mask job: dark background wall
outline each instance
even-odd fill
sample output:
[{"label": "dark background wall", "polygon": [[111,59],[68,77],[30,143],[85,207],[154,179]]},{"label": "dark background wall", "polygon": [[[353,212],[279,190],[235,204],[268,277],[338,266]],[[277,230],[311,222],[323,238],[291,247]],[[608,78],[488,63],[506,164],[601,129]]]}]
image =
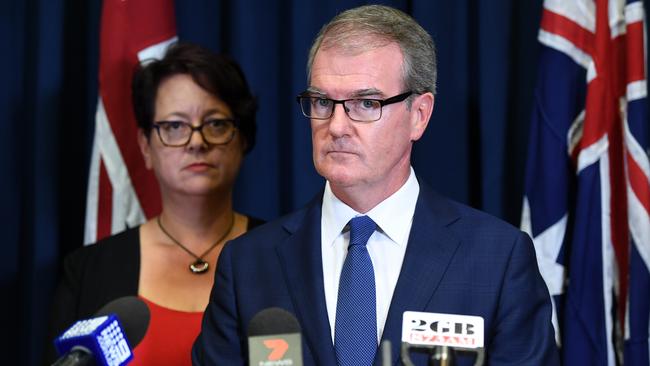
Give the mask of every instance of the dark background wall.
[{"label": "dark background wall", "polygon": [[[19,364],[38,365],[50,298],[57,278],[62,256],[82,244],[87,176],[97,98],[100,0],[7,0],[0,2],[0,43],[3,49],[0,59],[0,167],[0,222],[2,226],[0,269],[0,334],[0,343],[5,354],[19,355]],[[415,148],[413,164],[420,178],[445,194],[518,225],[532,93],[536,77],[538,45],[536,39],[543,0],[526,1],[514,0],[414,0],[410,1],[383,1],[412,15],[434,36],[439,56],[439,83],[434,112],[427,132]],[[269,220],[302,205],[322,187],[323,181],[312,168],[309,122],[301,115],[293,97],[304,89],[307,51],[315,34],[324,23],[341,10],[367,3],[363,1],[263,0],[193,0],[176,2],[178,37],[230,54],[241,63],[259,100],[257,148],[247,157],[236,190],[236,209]]]}]

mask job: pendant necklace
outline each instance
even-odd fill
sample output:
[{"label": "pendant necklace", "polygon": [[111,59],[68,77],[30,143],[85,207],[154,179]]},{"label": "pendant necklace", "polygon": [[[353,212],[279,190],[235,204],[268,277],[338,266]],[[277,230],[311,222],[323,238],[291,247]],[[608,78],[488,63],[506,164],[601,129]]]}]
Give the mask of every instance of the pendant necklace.
[{"label": "pendant necklace", "polygon": [[202,274],[207,272],[209,267],[209,263],[203,259],[210,252],[228,236],[231,232],[234,226],[234,213],[233,213],[230,225],[228,230],[213,244],[204,252],[200,256],[195,254],[182,244],[169,233],[163,226],[159,215],[157,218],[157,223],[161,230],[171,241],[177,245],[186,252],[196,259],[194,262],[189,265],[190,271],[194,274]]}]

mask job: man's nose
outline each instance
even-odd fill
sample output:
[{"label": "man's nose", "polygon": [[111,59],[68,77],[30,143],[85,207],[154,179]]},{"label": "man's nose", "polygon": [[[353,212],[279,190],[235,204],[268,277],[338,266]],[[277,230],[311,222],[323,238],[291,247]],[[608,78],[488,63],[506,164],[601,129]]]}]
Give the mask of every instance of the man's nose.
[{"label": "man's nose", "polygon": [[333,112],[329,122],[329,129],[331,134],[335,136],[340,136],[344,135],[349,132],[350,127],[352,122],[347,113],[345,105],[341,103],[342,104],[335,104]]}]

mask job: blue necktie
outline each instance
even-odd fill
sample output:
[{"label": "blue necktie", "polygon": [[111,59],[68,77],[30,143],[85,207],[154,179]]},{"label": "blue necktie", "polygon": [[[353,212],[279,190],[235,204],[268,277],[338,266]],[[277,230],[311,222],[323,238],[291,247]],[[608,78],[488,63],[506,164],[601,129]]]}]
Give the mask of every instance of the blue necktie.
[{"label": "blue necktie", "polygon": [[374,272],[372,262],[366,247],[367,241],[376,228],[375,222],[367,216],[354,217],[349,223],[350,227],[350,242],[340,277],[335,325],[335,348],[339,366],[370,366],[373,362],[377,348],[376,297]]}]

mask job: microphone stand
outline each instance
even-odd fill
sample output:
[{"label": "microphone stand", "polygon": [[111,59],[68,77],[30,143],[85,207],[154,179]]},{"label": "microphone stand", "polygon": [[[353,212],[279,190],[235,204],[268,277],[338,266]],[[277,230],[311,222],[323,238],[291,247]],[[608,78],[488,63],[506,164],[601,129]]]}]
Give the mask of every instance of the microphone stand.
[{"label": "microphone stand", "polygon": [[409,352],[411,348],[421,350],[428,350],[431,355],[428,363],[433,366],[453,366],[455,363],[455,352],[474,353],[477,355],[473,366],[479,366],[483,365],[485,356],[484,353],[484,348],[476,348],[454,347],[445,346],[423,345],[413,345],[406,342],[402,342],[401,349],[401,359],[404,366],[415,366],[411,360]]},{"label": "microphone stand", "polygon": [[448,346],[439,346],[434,348],[430,358],[429,363],[432,366],[453,366],[455,363],[454,354],[453,350],[450,350]]}]

